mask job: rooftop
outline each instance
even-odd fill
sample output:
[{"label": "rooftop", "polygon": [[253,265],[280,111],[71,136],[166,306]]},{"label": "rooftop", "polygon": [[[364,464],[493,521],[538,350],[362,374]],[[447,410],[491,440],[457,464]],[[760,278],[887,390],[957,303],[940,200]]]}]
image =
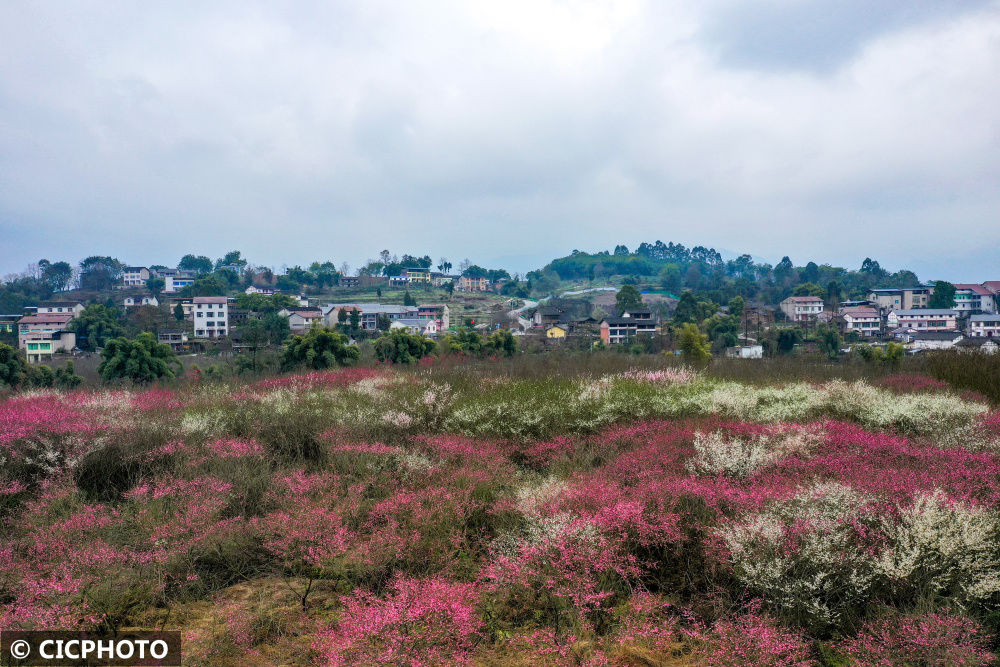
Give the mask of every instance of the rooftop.
[{"label": "rooftop", "polygon": [[899,309],[890,311],[898,316],[904,316],[908,317],[913,316],[957,316],[958,312],[951,309],[928,309]]},{"label": "rooftop", "polygon": [[977,295],[986,296],[992,296],[993,293],[983,285],[977,284],[954,284],[956,290],[970,291]]},{"label": "rooftop", "polygon": [[224,296],[197,296],[193,298],[193,303],[198,304],[211,304],[222,303],[220,304],[228,303],[228,298]]},{"label": "rooftop", "polygon": [[940,332],[936,331],[921,331],[911,335],[911,338],[915,340],[940,341],[955,340],[964,337],[960,332],[952,331],[944,331]]},{"label": "rooftop", "polygon": [[43,314],[31,315],[22,317],[18,322],[25,324],[32,324],[53,323],[64,324],[73,319],[73,315],[66,313],[45,313]]}]

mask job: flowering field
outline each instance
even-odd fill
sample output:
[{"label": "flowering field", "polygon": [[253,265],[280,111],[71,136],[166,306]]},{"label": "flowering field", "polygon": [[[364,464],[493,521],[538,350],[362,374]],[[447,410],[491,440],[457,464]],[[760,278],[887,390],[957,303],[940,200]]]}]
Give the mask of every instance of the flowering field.
[{"label": "flowering field", "polygon": [[704,377],[687,369],[633,370],[601,376],[520,380],[499,375],[355,368],[234,385],[194,385],[183,389],[22,394],[0,401],[0,628],[181,629],[186,664],[783,665],[991,665],[1000,617],[1000,413],[973,395],[960,395],[925,377],[888,378],[877,385],[839,381],[759,387]]}]

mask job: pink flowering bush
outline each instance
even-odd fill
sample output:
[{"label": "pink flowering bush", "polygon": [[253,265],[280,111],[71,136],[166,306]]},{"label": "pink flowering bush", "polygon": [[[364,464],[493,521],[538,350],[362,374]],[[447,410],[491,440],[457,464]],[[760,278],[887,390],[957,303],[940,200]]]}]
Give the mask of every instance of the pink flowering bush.
[{"label": "pink flowering bush", "polygon": [[482,637],[482,623],[476,611],[477,591],[473,584],[451,582],[440,578],[414,579],[400,577],[392,581],[384,598],[361,590],[343,599],[343,609],[336,624],[320,633],[314,645],[322,663],[330,666],[363,664],[374,665],[430,665],[471,663],[472,653]]},{"label": "pink flowering bush", "polygon": [[840,650],[853,664],[892,667],[899,665],[958,665],[970,667],[993,664],[996,656],[988,650],[991,638],[980,625],[963,616],[945,612],[937,613],[892,617],[867,623],[856,636],[845,640],[837,646]]},{"label": "pink flowering bush", "polygon": [[810,667],[816,663],[812,660],[809,642],[800,633],[783,628],[772,618],[755,614],[751,614],[730,620],[719,621],[707,632],[693,634],[697,639],[694,656],[698,664],[715,665],[758,665],[762,667]]}]

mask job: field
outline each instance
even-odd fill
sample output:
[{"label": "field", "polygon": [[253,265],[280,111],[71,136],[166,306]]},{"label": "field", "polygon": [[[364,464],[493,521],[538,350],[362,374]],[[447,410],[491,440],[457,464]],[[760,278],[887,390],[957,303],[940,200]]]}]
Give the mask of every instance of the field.
[{"label": "field", "polygon": [[978,393],[960,393],[925,375],[745,379],[735,372],[708,372],[609,355],[587,368],[519,362],[432,363],[405,370],[360,367],[234,384],[195,383],[168,388],[20,394],[0,401],[0,628],[165,629],[182,630],[186,664],[417,665],[992,665],[1000,616],[1000,412]]}]

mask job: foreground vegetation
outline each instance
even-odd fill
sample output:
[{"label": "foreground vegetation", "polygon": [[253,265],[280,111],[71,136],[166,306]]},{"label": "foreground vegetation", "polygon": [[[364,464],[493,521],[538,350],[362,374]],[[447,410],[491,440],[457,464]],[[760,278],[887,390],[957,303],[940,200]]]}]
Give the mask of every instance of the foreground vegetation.
[{"label": "foreground vegetation", "polygon": [[171,389],[23,393],[0,402],[0,628],[93,628],[110,633],[129,627],[181,628],[188,664],[546,664],[989,665],[1000,612],[1000,415],[980,394],[959,394],[942,382],[923,375],[887,375],[873,379],[739,381],[706,372],[614,355],[593,355],[587,365],[564,364],[557,372],[518,360],[422,363],[403,369],[357,367],[241,383],[194,383]]}]

